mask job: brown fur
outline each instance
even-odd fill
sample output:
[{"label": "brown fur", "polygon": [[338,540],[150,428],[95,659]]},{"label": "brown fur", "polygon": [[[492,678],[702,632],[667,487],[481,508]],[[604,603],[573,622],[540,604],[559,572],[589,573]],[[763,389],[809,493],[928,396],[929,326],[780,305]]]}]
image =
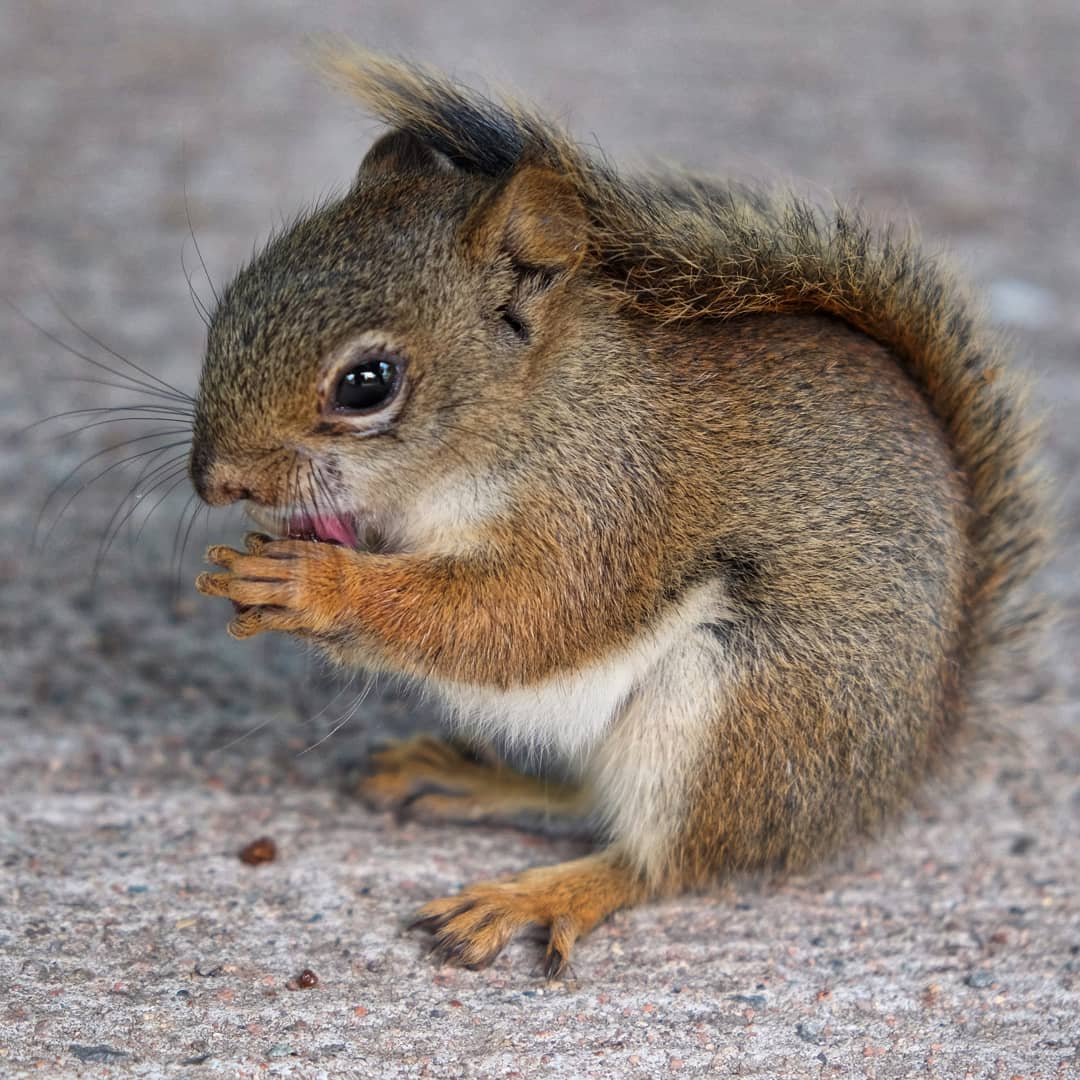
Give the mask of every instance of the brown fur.
[{"label": "brown fur", "polygon": [[[383,755],[365,789],[376,803],[406,802],[427,782],[457,793],[427,799],[428,812],[449,818],[549,805],[564,812],[589,804],[611,841],[605,853],[430,903],[422,914],[444,957],[472,965],[490,961],[517,927],[532,920],[550,927],[549,970],[560,971],[576,938],[616,907],[697,884],[730,868],[803,865],[892,815],[947,749],[989,656],[1028,620],[1016,588],[1038,562],[1042,521],[1019,390],[954,279],[908,237],[872,228],[859,214],[688,176],[625,178],[529,110],[500,107],[425,70],[353,50],[323,58],[335,77],[396,129],[372,148],[350,193],[290,226],[228,287],[212,323],[197,412],[191,474],[205,499],[355,517],[372,539],[357,549],[253,534],[244,553],[218,547],[207,553],[225,572],[202,575],[198,588],[238,605],[230,631],[240,637],[275,628],[311,639],[336,659],[424,679],[486,717],[487,732],[561,751],[577,768],[583,794],[470,763],[430,739]],[[407,391],[381,428],[361,434],[327,402],[354,341],[406,358]]]}]

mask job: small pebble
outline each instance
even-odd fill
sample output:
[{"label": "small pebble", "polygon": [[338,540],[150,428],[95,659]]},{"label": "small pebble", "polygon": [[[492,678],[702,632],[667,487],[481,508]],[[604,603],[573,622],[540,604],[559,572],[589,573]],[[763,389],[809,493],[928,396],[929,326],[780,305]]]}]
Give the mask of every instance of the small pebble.
[{"label": "small pebble", "polygon": [[293,990],[310,989],[316,987],[319,982],[318,976],[311,969],[305,969],[289,980],[286,985],[288,989]]},{"label": "small pebble", "polygon": [[983,970],[977,970],[968,975],[964,983],[973,988],[982,989],[989,988],[995,982],[994,977],[990,972]]},{"label": "small pebble", "polygon": [[275,842],[270,837],[262,837],[253,841],[240,850],[239,857],[244,863],[254,866],[274,861],[277,856],[277,850]]},{"label": "small pebble", "polygon": [[806,1042],[814,1044],[820,1043],[825,1024],[819,1021],[804,1021],[796,1024],[795,1030],[799,1038]]}]

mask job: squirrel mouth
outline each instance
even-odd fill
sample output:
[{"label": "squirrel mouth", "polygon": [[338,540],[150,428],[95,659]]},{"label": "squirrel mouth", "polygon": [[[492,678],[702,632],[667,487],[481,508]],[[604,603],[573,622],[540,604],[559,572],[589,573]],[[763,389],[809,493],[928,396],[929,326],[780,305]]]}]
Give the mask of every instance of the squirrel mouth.
[{"label": "squirrel mouth", "polygon": [[354,517],[347,514],[325,514],[268,512],[264,508],[248,505],[247,514],[258,524],[269,531],[288,539],[328,543],[353,548],[358,547],[358,526]]},{"label": "squirrel mouth", "polygon": [[287,538],[337,544],[346,547],[355,548],[357,544],[357,532],[355,522],[347,515],[302,514],[291,516],[287,522]]}]

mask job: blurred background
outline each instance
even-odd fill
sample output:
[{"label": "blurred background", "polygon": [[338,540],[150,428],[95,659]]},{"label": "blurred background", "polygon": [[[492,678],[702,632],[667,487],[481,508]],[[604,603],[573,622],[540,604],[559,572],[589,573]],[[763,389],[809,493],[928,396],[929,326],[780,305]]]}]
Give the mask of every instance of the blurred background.
[{"label": "blurred background", "polygon": [[[543,1064],[576,1076],[606,1060],[627,1075],[719,1068],[731,1075],[824,1075],[959,1074],[960,1066],[1059,1075],[1075,1034],[1078,595],[1077,567],[1080,376],[1080,8],[1069,2],[798,3],[548,4],[25,2],[0,3],[0,297],[0,659],[0,976],[0,1071],[47,1061],[55,1074],[90,1063],[348,1061],[394,1074],[471,1062],[479,1075]],[[580,839],[424,827],[367,813],[348,796],[348,775],[373,740],[433,723],[430,707],[390,690],[363,699],[290,641],[227,639],[223,605],[196,596],[190,585],[205,545],[242,535],[236,517],[197,515],[181,473],[170,473],[160,417],[117,424],[96,409],[142,401],[60,344],[141,379],[111,349],[187,393],[195,390],[205,330],[198,309],[238,267],[276,224],[348,182],[378,127],[315,78],[302,59],[303,36],[325,31],[438,65],[472,85],[534,99],[625,164],[667,161],[751,179],[794,182],[823,199],[857,197],[880,215],[914,220],[964,266],[1033,377],[1062,524],[1061,552],[1043,582],[1061,603],[1062,621],[1014,691],[1044,697],[1006,714],[1003,738],[958,794],[934,794],[902,833],[846,865],[760,893],[749,882],[726,885],[720,901],[685,900],[622,916],[581,947],[575,980],[541,1000],[522,998],[536,947],[517,944],[485,975],[435,971],[399,927],[416,903],[472,879],[583,851]],[[285,856],[254,884],[231,850],[264,830],[275,834]],[[320,1001],[274,998],[286,977],[308,962],[327,971]],[[219,982],[191,975],[199,964],[220,967]]]}]

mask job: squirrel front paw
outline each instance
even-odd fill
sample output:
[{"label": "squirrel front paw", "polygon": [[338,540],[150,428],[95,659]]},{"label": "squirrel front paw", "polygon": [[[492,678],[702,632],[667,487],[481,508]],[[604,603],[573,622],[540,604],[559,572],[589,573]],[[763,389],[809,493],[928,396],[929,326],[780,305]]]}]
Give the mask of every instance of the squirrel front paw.
[{"label": "squirrel front paw", "polygon": [[307,633],[328,633],[341,628],[342,619],[342,585],[357,554],[351,549],[323,542],[304,540],[278,540],[260,533],[249,533],[245,539],[245,552],[222,545],[209,547],[205,556],[208,561],[224,569],[225,573],[203,573],[195,580],[196,589],[205,595],[225,597],[233,602],[237,613],[228,626],[228,633],[235,638],[246,638],[266,630]]}]

